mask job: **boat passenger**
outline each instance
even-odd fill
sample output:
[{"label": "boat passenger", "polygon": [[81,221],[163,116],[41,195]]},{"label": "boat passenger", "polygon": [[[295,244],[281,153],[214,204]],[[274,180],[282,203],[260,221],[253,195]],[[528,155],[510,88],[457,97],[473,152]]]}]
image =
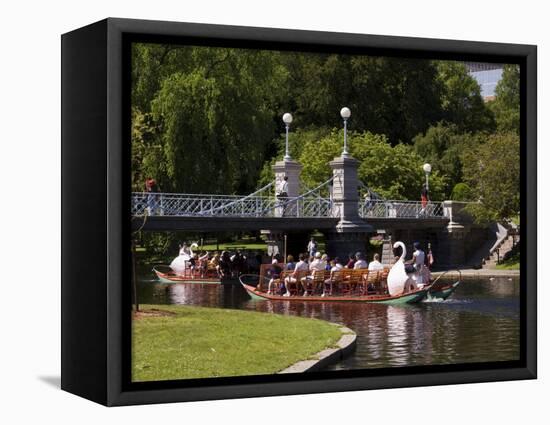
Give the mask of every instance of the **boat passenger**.
[{"label": "boat passenger", "polygon": [[308,272],[308,265],[306,261],[305,261],[307,254],[299,254],[299,261],[296,265],[294,271],[290,276],[286,277],[284,282],[286,290],[284,296],[290,296],[289,288],[292,284],[296,285],[298,281],[299,275],[303,272]]},{"label": "boat passenger", "polygon": [[333,261],[335,260],[329,260],[328,256],[327,255],[326,262],[325,271],[331,271],[332,265],[333,267]]},{"label": "boat passenger", "polygon": [[323,290],[322,297],[325,297],[327,293],[327,286],[329,289],[328,294],[332,294],[333,285],[338,283],[336,280],[335,272],[338,272],[344,269],[344,267],[341,263],[340,259],[337,257],[331,261],[331,265],[330,276],[329,278],[325,280]]},{"label": "boat passenger", "polygon": [[373,261],[369,263],[368,268],[369,271],[380,271],[384,269],[384,267],[380,261],[379,262],[380,257],[378,253],[375,253],[373,257]]},{"label": "boat passenger", "polygon": [[[301,284],[304,292],[304,296],[307,296],[307,288],[309,284],[313,281],[314,277],[316,271],[324,271],[326,266],[326,261],[323,260],[320,252],[316,252],[314,255],[314,259],[309,265],[309,270],[311,273],[301,279]],[[325,257],[326,259],[326,254]]]},{"label": "boat passenger", "polygon": [[288,255],[287,258],[287,263],[285,269],[285,270],[290,271],[295,269],[296,264],[292,255]]},{"label": "boat passenger", "polygon": [[199,268],[201,278],[205,277],[208,267],[209,252],[207,251],[202,253],[201,254],[198,258],[198,270]]},{"label": "boat passenger", "polygon": [[278,262],[275,258],[274,260],[273,258],[271,267],[267,270],[267,277],[270,279],[268,285],[268,294],[272,294],[273,292],[273,288],[275,285],[275,292],[279,292],[277,286],[277,281],[279,280],[282,270],[280,266],[279,267]]},{"label": "boat passenger", "polygon": [[345,267],[349,269],[353,269],[355,264],[355,258],[353,254],[351,253],[349,254],[348,255],[348,260],[346,263]]},{"label": "boat passenger", "polygon": [[368,264],[364,257],[364,254],[361,252],[357,252],[355,256],[356,260],[354,264],[353,269],[366,269],[368,268]]},{"label": "boat passenger", "polygon": [[417,286],[421,287],[425,284],[429,283],[429,276],[427,276],[425,263],[426,259],[424,251],[422,250],[419,242],[414,242],[413,246],[414,248],[413,257],[411,261],[414,267],[415,271],[415,278]]}]

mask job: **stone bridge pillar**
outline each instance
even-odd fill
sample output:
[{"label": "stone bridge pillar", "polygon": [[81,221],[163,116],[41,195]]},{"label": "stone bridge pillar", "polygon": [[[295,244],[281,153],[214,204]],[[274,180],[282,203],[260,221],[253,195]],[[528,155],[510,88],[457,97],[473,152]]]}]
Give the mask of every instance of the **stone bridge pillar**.
[{"label": "stone bridge pillar", "polygon": [[328,248],[328,252],[330,256],[336,256],[344,257],[349,253],[353,253],[359,251],[365,252],[369,233],[373,232],[373,228],[364,221],[359,215],[358,207],[359,203],[359,195],[358,191],[359,183],[357,172],[359,165],[359,161],[351,157],[339,156],[329,163],[330,166],[333,171],[332,208],[333,216],[340,218],[334,231],[327,234]]}]

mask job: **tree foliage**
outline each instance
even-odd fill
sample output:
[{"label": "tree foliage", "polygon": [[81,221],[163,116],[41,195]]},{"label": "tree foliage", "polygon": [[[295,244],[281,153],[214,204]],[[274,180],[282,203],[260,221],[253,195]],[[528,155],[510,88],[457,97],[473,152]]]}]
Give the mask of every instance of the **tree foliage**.
[{"label": "tree foliage", "polygon": [[474,201],[474,200],[471,188],[465,183],[461,182],[455,185],[452,192],[450,199],[454,201],[460,201],[465,202]]},{"label": "tree foliage", "polygon": [[431,164],[433,169],[438,171],[442,176],[444,183],[444,195],[447,199],[451,194],[455,185],[463,181],[463,174],[462,153],[474,147],[485,140],[481,134],[461,133],[455,124],[448,124],[441,122],[428,129],[425,134],[419,134],[414,139],[414,147],[417,154],[427,162]]},{"label": "tree foliage", "polygon": [[513,133],[501,133],[488,136],[486,142],[475,147],[463,153],[464,179],[472,190],[472,194],[479,203],[468,207],[478,221],[484,222],[504,220],[519,214],[520,206],[520,173],[519,150],[519,136]]},{"label": "tree foliage", "polygon": [[[384,197],[390,199],[420,199],[420,191],[425,178],[422,168],[423,162],[410,145],[399,144],[393,147],[389,144],[385,136],[373,134],[369,132],[359,133],[353,132],[348,135],[349,149],[352,156],[361,162],[357,175],[364,185]],[[305,143],[298,161],[303,165],[302,178],[308,187],[314,187],[330,178],[332,170],[327,166],[328,162],[341,154],[343,143],[343,131],[334,131],[319,140],[312,140]],[[430,179],[430,195],[432,199],[441,199],[443,186],[443,181],[438,172],[434,172]]]},{"label": "tree foliage", "polygon": [[345,105],[353,111],[349,127],[358,132],[369,131],[374,133],[385,134],[392,145],[400,142],[409,143],[414,136],[442,117],[442,112],[440,104],[441,86],[438,81],[436,67],[431,61],[412,59],[342,55],[326,55],[293,53],[282,56],[284,63],[290,71],[288,106],[300,117],[300,125],[306,126],[340,127],[342,122],[338,111]]},{"label": "tree foliage", "polygon": [[449,123],[455,124],[460,132],[465,132],[494,131],[495,125],[493,113],[487,107],[481,95],[480,87],[476,80],[468,74],[466,66],[462,63],[454,61],[440,61],[438,64],[438,79],[444,87],[441,101],[443,110],[443,119]]},{"label": "tree foliage", "polygon": [[[238,52],[231,49],[207,49],[181,48],[172,52],[172,56],[189,61],[182,70],[173,72],[162,79],[157,89],[141,83],[144,78],[137,78],[135,84],[136,98],[152,97],[147,105],[148,113],[156,125],[154,141],[147,143],[149,133],[144,131],[141,118],[145,115],[136,106],[145,103],[136,99],[133,127],[133,145],[137,156],[141,155],[143,171],[153,175],[165,191],[224,193],[245,192],[256,184],[261,166],[275,130],[273,115],[276,99],[273,95],[275,88],[283,84],[286,77],[285,70],[278,65],[277,58],[271,52],[253,51]],[[158,72],[152,66],[144,68],[146,73]],[[152,47],[146,46],[146,52],[151,53]]]},{"label": "tree foliage", "polygon": [[495,89],[495,100],[489,103],[491,109],[494,113],[498,131],[503,132],[514,132],[519,135],[520,123],[520,75],[519,66],[515,65],[504,65],[502,77]]}]

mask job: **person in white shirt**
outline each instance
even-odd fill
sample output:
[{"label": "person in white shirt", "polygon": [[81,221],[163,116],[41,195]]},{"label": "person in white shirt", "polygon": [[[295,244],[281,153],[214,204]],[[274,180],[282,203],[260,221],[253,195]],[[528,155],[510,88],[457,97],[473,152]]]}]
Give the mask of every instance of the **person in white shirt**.
[{"label": "person in white shirt", "polygon": [[354,269],[366,269],[368,268],[368,264],[366,260],[365,261],[364,256],[361,252],[357,252],[355,256],[357,261],[356,261],[354,265]]},{"label": "person in white shirt", "polygon": [[312,236],[307,246],[307,250],[309,254],[310,257],[313,257],[317,251],[317,244],[314,238]]},{"label": "person in white shirt", "polygon": [[323,292],[321,296],[325,297],[327,293],[327,286],[328,288],[328,294],[332,294],[333,285],[338,283],[341,277],[337,277],[336,272],[343,271],[344,267],[337,256],[331,263],[332,266],[330,272],[330,276],[326,281],[325,279],[324,285]]},{"label": "person in white shirt", "polygon": [[279,202],[279,204],[281,208],[281,215],[283,216],[285,215],[286,205],[285,205],[288,198],[288,176],[284,176],[283,180],[281,181],[280,182],[278,186],[276,195]]},{"label": "person in white shirt", "polygon": [[285,285],[286,291],[284,296],[290,296],[289,288],[291,284],[297,284],[298,280],[303,273],[308,271],[308,265],[305,261],[306,254],[299,254],[299,262],[297,263],[293,273],[289,276],[285,278]]},{"label": "person in white shirt", "polygon": [[379,259],[380,257],[378,253],[375,253],[373,259],[373,261],[369,263],[368,268],[369,271],[379,271],[384,269],[384,266],[380,263]]},{"label": "person in white shirt", "polygon": [[[415,270],[415,278],[417,286],[421,288],[427,283],[425,276],[425,253],[421,248],[419,242],[414,242],[413,246],[414,248],[413,257],[411,261],[414,266]],[[429,277],[427,279],[429,282]]]},{"label": "person in white shirt", "polygon": [[325,270],[326,264],[326,260],[323,260],[322,256],[320,252],[316,252],[314,255],[314,259],[309,266],[309,270],[312,271],[321,270]]},{"label": "person in white shirt", "polygon": [[301,281],[302,287],[304,291],[304,296],[307,296],[307,290],[309,282],[314,280],[314,276],[316,271],[324,271],[326,267],[326,260],[323,260],[322,256],[320,252],[316,252],[314,255],[314,259],[309,265],[309,271],[312,273],[302,278]]}]

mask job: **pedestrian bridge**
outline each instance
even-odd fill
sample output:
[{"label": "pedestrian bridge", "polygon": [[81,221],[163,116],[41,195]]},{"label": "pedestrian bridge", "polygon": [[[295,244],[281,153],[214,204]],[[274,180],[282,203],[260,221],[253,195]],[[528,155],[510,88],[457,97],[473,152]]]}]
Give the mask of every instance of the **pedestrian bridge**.
[{"label": "pedestrian bridge", "polygon": [[[343,218],[343,201],[337,202],[330,197],[322,196],[319,187],[298,196],[280,199],[263,188],[248,196],[227,195],[160,193],[133,193],[131,202],[134,229],[139,228],[146,230],[186,230],[207,231],[272,229],[277,230],[334,229]],[[357,218],[377,229],[383,229],[394,226],[423,228],[443,226],[449,222],[441,202],[431,202],[423,209],[421,202],[401,200],[370,200],[356,202]]]},{"label": "pedestrian bridge", "polygon": [[[132,193],[132,216],[210,217],[243,217],[296,219],[297,218],[340,218],[339,205],[329,198],[321,197],[297,197],[280,200],[275,197],[259,196],[244,196],[195,194],[153,193],[153,195],[145,193]],[[420,220],[445,218],[442,202],[429,202],[427,206],[423,209],[421,202],[404,200],[371,200],[358,202],[357,207],[358,215],[365,219],[411,219]]]}]

